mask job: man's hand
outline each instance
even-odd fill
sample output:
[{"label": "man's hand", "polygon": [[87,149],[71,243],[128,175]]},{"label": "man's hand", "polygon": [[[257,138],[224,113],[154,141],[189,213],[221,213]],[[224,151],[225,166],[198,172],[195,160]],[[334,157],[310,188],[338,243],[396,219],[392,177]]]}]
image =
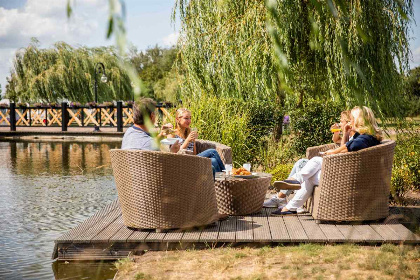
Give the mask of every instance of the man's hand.
[{"label": "man's hand", "polygon": [[173,129],[173,125],[171,123],[167,123],[167,124],[162,125],[160,132],[158,136],[161,138],[165,137],[166,135],[167,137],[167,130],[169,129]]},{"label": "man's hand", "polygon": [[180,149],[180,144],[178,140],[172,145],[171,144],[170,151],[173,153],[177,153]]}]

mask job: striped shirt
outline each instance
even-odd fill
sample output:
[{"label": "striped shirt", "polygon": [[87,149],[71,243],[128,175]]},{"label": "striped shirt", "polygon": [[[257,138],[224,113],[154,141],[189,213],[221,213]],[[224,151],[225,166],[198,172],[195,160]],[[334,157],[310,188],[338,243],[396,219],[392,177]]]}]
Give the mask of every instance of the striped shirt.
[{"label": "striped shirt", "polygon": [[[186,149],[188,151],[194,152],[194,142],[189,142],[189,143]],[[175,139],[176,138],[180,139],[179,142],[181,145],[185,140],[185,139],[177,135],[175,135]]]}]

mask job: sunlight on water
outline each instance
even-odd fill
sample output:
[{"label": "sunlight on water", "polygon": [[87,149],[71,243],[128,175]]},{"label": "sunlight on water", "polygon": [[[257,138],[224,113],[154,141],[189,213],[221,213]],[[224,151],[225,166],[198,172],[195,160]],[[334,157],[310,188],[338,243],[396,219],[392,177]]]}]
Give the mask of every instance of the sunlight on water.
[{"label": "sunlight on water", "polygon": [[0,142],[0,214],[0,243],[3,247],[0,251],[0,279],[112,279],[115,272],[110,264],[53,264],[51,258],[54,246],[54,240],[92,215],[107,204],[116,199],[117,194],[111,168],[109,150],[120,147],[120,143],[44,143]]}]

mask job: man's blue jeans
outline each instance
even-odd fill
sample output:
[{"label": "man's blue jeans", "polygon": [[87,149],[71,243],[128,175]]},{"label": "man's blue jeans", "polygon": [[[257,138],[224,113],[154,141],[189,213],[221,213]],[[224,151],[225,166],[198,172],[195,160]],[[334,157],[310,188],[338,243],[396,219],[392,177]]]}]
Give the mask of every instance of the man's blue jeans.
[{"label": "man's blue jeans", "polygon": [[221,171],[225,169],[225,167],[218,153],[215,149],[208,149],[198,154],[197,155],[197,156],[209,158],[211,159],[212,168],[213,172],[213,177],[215,177],[215,172],[223,172]]}]

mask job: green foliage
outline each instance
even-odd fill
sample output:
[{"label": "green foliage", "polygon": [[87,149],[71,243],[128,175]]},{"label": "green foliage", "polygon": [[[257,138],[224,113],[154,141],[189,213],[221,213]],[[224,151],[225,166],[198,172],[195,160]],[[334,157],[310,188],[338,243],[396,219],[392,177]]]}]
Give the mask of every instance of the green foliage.
[{"label": "green foliage", "polygon": [[181,61],[178,65],[177,70],[184,75],[184,80],[181,84],[182,92],[185,97],[205,93],[212,96],[236,98],[244,100],[252,100],[257,103],[261,100],[268,101],[282,105],[283,92],[279,90],[278,77],[273,61],[271,44],[266,31],[265,12],[265,4],[263,0],[253,1],[191,1],[177,0],[175,10],[179,10],[180,18],[182,22],[181,37],[179,44]]},{"label": "green foliage", "polygon": [[[153,97],[159,100],[170,101],[175,101],[178,88],[178,84],[171,71],[178,52],[177,48],[161,48],[157,45],[154,47],[146,49],[148,50],[138,52],[136,48],[132,48],[129,55],[131,64],[135,67],[143,84],[142,91],[143,96]],[[166,95],[170,96],[172,100],[166,99]],[[165,92],[169,89],[168,93]]]},{"label": "green foliage", "polygon": [[231,147],[233,155],[233,159],[235,166],[240,165],[246,162],[251,162],[253,158],[252,148],[249,144],[252,137],[252,130],[248,125],[251,117],[251,113],[248,109],[244,101],[240,102],[235,99],[226,97],[220,98],[213,96],[202,95],[200,99],[192,99],[185,101],[183,105],[191,110],[192,114],[192,126],[197,128],[201,139],[206,139],[222,143]]},{"label": "green foliage", "polygon": [[274,106],[268,103],[247,102],[233,97],[217,97],[203,94],[199,97],[196,95],[185,100],[182,106],[190,109],[192,113],[192,126],[198,128],[201,139],[205,139],[220,142],[231,147],[233,151],[233,161],[236,166],[242,165],[245,162],[250,162],[254,165],[261,165],[265,167],[266,160],[265,154],[267,145],[271,138],[267,136],[271,134],[278,121],[281,112]]},{"label": "green foliage", "polygon": [[274,168],[270,170],[266,171],[271,174],[272,174],[272,178],[271,183],[272,185],[274,181],[283,180],[287,178],[291,171],[293,167],[293,164],[279,164]]},{"label": "green foliage", "polygon": [[352,1],[333,0],[329,1],[313,1],[274,0],[268,2],[270,34],[271,34],[283,84],[293,92],[315,98],[319,96],[345,101],[348,107],[355,105],[367,105],[376,111],[391,114],[398,114],[403,112],[403,104],[397,96],[402,96],[403,90],[401,75],[409,69],[410,50],[409,45],[409,34],[410,22],[409,17],[413,17],[413,0],[395,1],[391,0],[387,1],[382,0],[364,1],[360,0]]},{"label": "green foliage", "polygon": [[331,143],[332,135],[330,131],[330,128],[333,123],[339,122],[341,112],[345,109],[339,104],[332,102],[322,102],[314,100],[307,100],[304,104],[303,108],[299,108],[291,112],[290,111],[291,125],[291,129],[294,135],[293,146],[299,153],[304,153],[308,147]]},{"label": "green foliage", "polygon": [[129,78],[125,70],[123,70],[119,63],[118,57],[113,47],[89,48],[84,47],[74,48],[63,42],[56,43],[53,48],[47,49],[42,49],[38,48],[39,42],[34,38],[31,43],[27,48],[17,51],[14,61],[14,68],[8,80],[8,84],[6,87],[6,97],[16,101],[32,102],[37,101],[49,102],[58,101],[65,99],[82,102],[86,102],[94,100],[94,78],[95,72],[94,68],[96,63],[101,62],[105,65],[105,69],[108,80],[108,83],[102,83],[98,76],[98,102],[116,100],[131,100],[133,93]]},{"label": "green foliage", "polygon": [[410,96],[415,96],[420,97],[420,67],[416,67],[416,68],[410,70],[407,77],[407,94]]},{"label": "green foliage", "polygon": [[391,198],[396,201],[399,202],[406,192],[410,190],[420,191],[420,133],[415,133],[411,134],[405,133],[407,134],[399,134],[397,138],[397,144],[395,150],[391,184]]},{"label": "green foliage", "polygon": [[[54,48],[46,49],[38,48],[39,41],[33,39],[32,43],[25,49],[18,51],[15,56],[14,69],[8,79],[8,84],[6,90],[6,95],[13,100],[29,102],[38,101],[58,101],[63,99],[76,100],[83,103],[94,100],[94,67],[97,62],[104,63],[108,82],[103,84],[98,76],[98,101],[129,100],[133,99],[133,88],[127,72],[121,63],[121,58],[117,55],[115,47],[88,48],[84,47],[74,48],[62,42],[56,43]],[[142,96],[146,96],[167,101],[166,94],[173,98],[169,99],[174,102],[179,95],[178,81],[170,71],[176,57],[176,48],[167,49],[156,46],[140,53],[133,47],[126,59],[135,66],[141,80]]]}]

